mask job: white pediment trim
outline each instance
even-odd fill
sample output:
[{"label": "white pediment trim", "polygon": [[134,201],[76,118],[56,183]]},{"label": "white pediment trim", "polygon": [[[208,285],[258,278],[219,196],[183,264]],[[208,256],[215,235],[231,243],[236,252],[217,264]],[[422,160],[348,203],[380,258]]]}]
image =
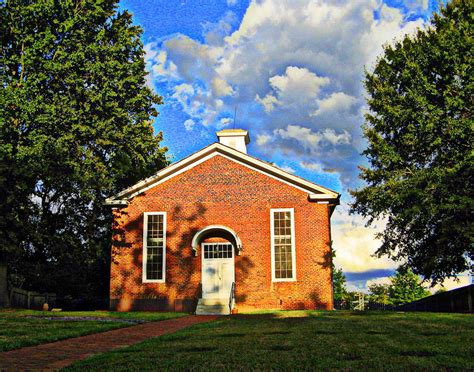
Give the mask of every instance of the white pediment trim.
[{"label": "white pediment trim", "polygon": [[161,170],[154,175],[139,182],[132,186],[105,200],[105,205],[116,206],[126,205],[130,199],[182,173],[187,171],[204,162],[216,156],[221,156],[296,188],[308,193],[308,199],[311,201],[327,201],[338,205],[340,194],[334,191],[301,178],[285,171],[271,164],[253,157],[220,143],[213,143],[213,144]]}]

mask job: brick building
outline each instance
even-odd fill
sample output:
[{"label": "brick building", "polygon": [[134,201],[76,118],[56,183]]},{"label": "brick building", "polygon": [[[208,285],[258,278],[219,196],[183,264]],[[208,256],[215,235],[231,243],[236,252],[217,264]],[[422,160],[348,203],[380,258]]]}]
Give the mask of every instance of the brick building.
[{"label": "brick building", "polygon": [[255,309],[333,309],[330,218],[339,200],[338,193],[305,180],[246,154],[246,146],[249,141],[248,132],[243,130],[224,130],[216,133],[220,140],[106,200],[112,208],[114,216],[110,292],[110,307],[119,310],[196,311],[200,313],[224,313]]}]

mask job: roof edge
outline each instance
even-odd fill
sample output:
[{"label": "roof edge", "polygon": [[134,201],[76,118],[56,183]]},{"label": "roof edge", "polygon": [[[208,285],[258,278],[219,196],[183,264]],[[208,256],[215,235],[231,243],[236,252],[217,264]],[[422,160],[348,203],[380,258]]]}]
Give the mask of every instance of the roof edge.
[{"label": "roof edge", "polygon": [[111,206],[123,206],[127,205],[130,198],[139,194],[145,189],[167,177],[171,177],[176,173],[194,163],[215,152],[219,153],[234,160],[280,180],[308,192],[308,197],[310,201],[324,201],[336,200],[339,205],[340,194],[332,190],[319,185],[287,172],[269,163],[249,155],[217,142],[216,142],[160,170],[154,175],[140,181],[133,185],[106,199],[104,204]]}]

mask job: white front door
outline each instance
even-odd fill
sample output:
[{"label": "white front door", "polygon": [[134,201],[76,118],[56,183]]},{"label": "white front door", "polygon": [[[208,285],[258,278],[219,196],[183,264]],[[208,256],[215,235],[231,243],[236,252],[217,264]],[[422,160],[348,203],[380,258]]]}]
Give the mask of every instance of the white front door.
[{"label": "white front door", "polygon": [[232,285],[235,279],[234,266],[234,260],[233,247],[231,243],[202,243],[202,298],[214,299],[219,298],[229,298]]}]

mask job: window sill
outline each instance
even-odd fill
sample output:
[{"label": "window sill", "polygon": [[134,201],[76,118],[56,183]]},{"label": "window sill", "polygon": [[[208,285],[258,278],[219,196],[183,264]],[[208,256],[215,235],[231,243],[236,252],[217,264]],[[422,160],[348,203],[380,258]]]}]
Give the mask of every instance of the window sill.
[{"label": "window sill", "polygon": [[165,283],[165,280],[142,280],[142,283]]},{"label": "window sill", "polygon": [[295,282],[297,281],[296,278],[293,278],[289,279],[272,279],[272,282]]}]

